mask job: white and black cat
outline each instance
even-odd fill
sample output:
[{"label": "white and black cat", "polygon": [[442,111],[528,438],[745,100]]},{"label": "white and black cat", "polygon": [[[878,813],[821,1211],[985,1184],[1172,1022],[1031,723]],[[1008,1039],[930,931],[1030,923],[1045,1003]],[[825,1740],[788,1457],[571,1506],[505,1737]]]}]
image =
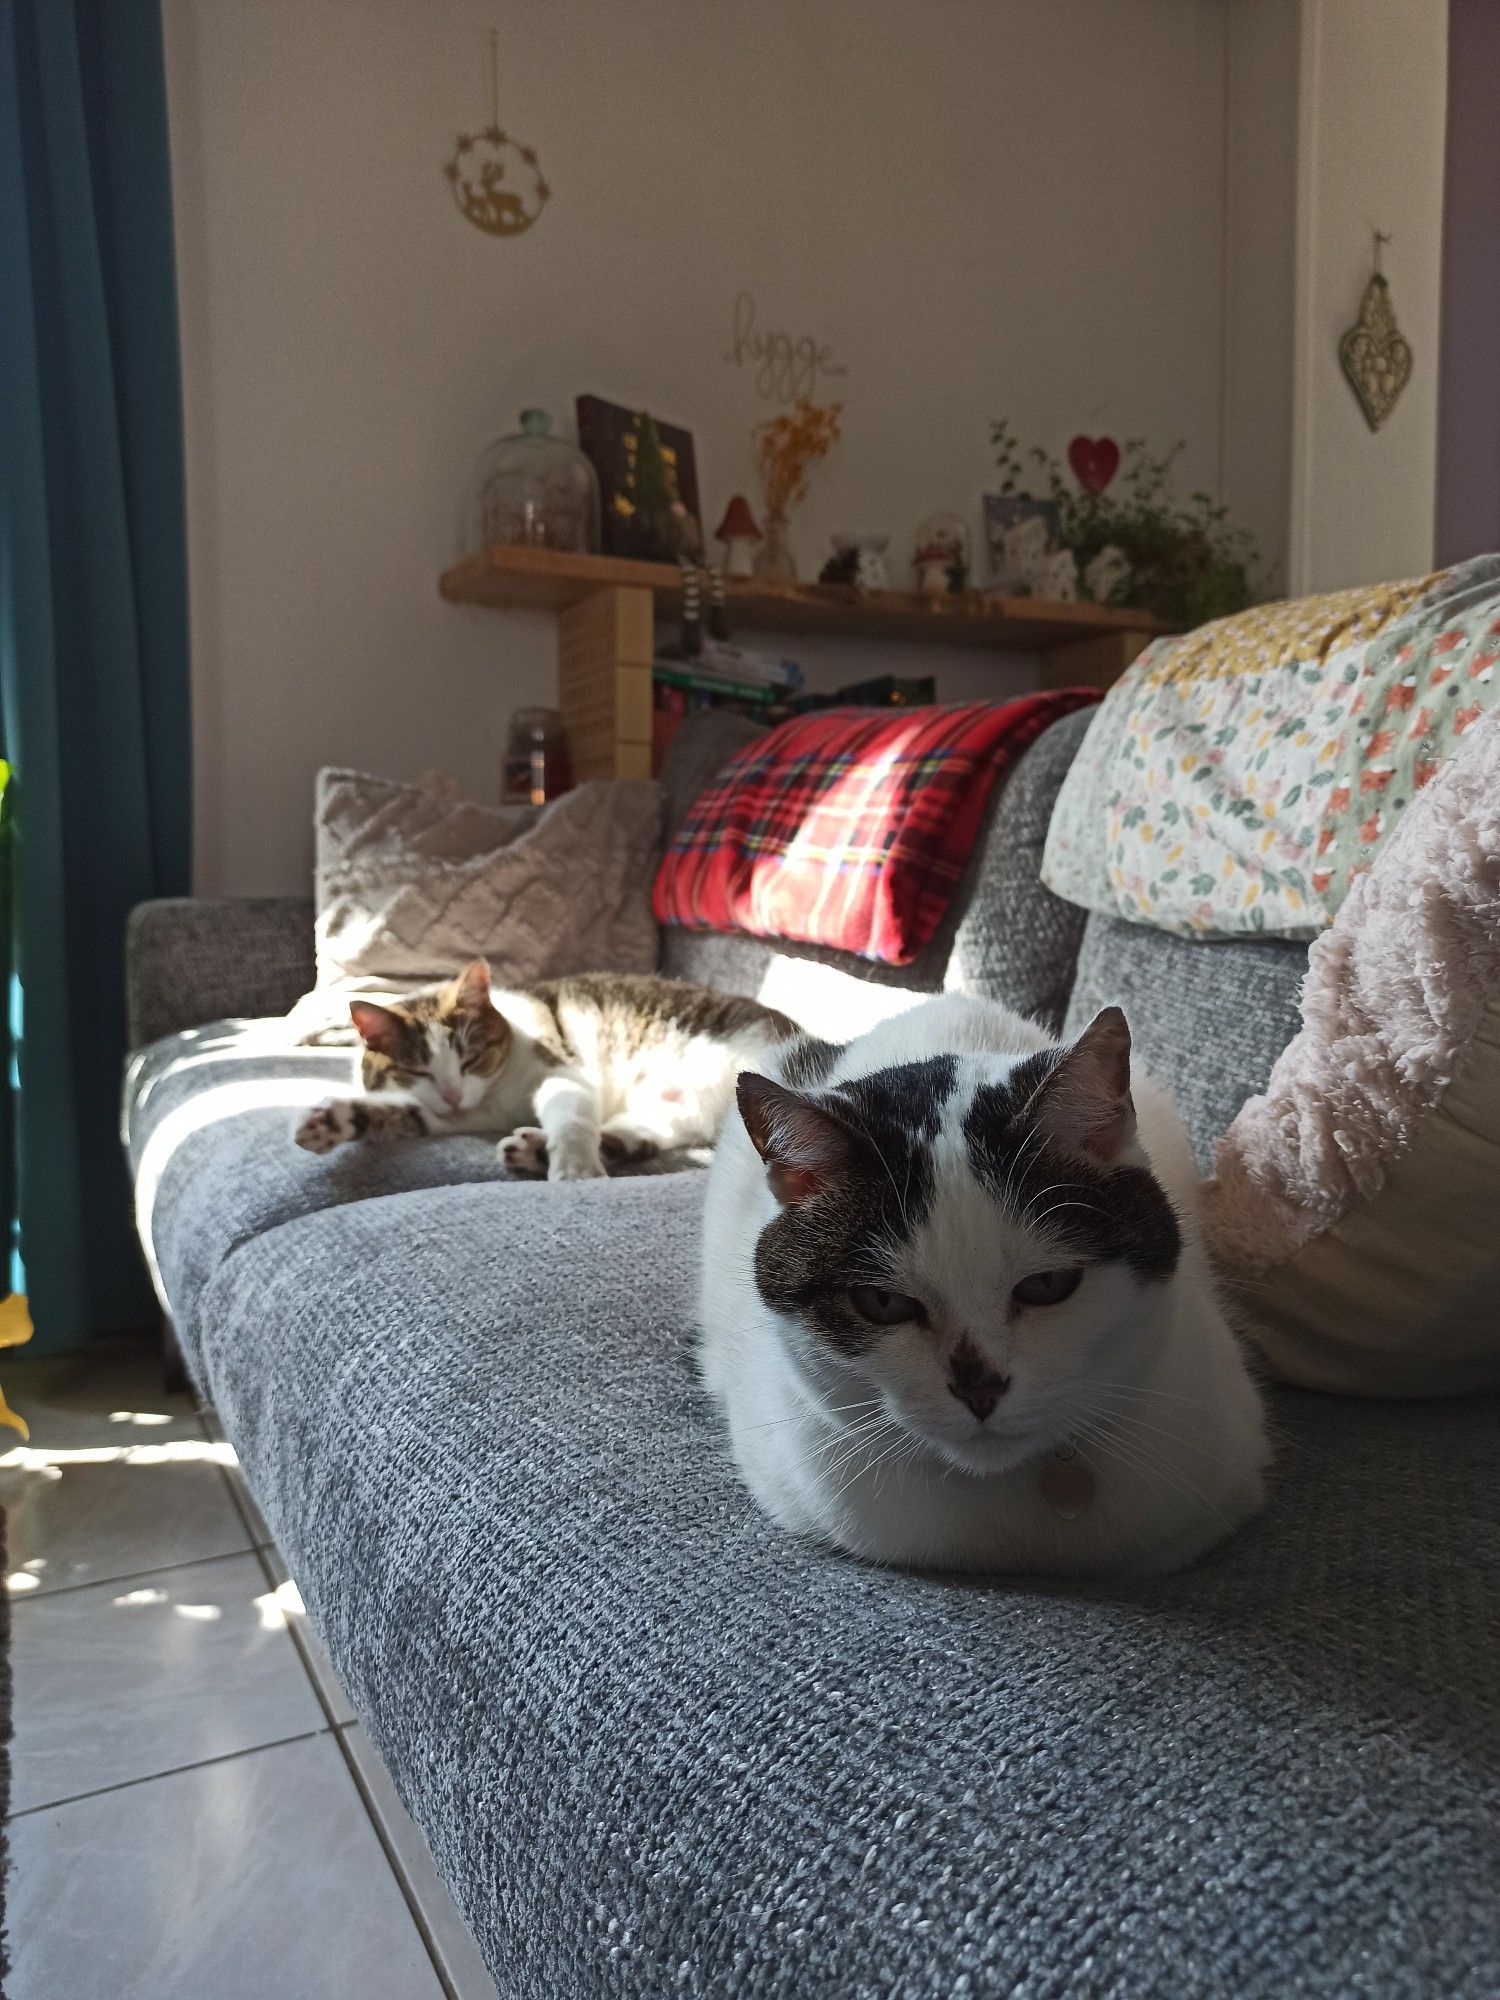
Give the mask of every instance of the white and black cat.
[{"label": "white and black cat", "polygon": [[638,1161],[661,1152],[712,1144],[732,1096],[736,1074],[796,1030],[787,1018],[752,1001],[650,976],[584,974],[513,992],[491,988],[488,964],[481,958],[448,982],[385,1006],[355,999],[349,1011],[363,1044],[359,1063],[366,1096],[328,1100],[309,1111],[295,1129],[296,1143],[318,1154],[352,1141],[470,1133],[499,1135],[501,1157],[512,1170],[561,1180],[598,1177],[606,1161]]},{"label": "white and black cat", "polygon": [[1162,1573],[1189,1562],[1261,1507],[1268,1452],[1261,1400],[1218,1302],[1196,1220],[1197,1174],[1181,1119],[1163,1090],[1130,1070],[1130,1034],[1120,1009],[1107,1008],[1071,1047],[1055,1047],[1031,1024],[995,1005],[951,994],[918,1006],[843,1047],[799,1039],[778,1049],[760,1074],[743,1074],[710,1174],[703,1246],[700,1359],[707,1384],[723,1405],[737,1462],[753,1495],[777,1522],[867,1558],[898,1565],[1027,1573]]}]

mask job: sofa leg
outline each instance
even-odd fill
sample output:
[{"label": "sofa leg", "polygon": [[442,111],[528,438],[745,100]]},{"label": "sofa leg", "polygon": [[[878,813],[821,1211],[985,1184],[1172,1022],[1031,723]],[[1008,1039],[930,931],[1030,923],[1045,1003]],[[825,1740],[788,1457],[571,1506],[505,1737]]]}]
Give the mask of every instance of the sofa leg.
[{"label": "sofa leg", "polygon": [[166,1394],[192,1393],[192,1385],[174,1328],[169,1318],[164,1314],[161,1321],[161,1334],[164,1390]]}]

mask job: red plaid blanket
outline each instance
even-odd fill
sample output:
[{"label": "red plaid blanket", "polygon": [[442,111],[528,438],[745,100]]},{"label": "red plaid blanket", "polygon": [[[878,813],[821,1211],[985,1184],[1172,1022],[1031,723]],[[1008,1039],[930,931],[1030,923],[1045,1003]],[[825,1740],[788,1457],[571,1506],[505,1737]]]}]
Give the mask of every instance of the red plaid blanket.
[{"label": "red plaid blanket", "polygon": [[734,757],[692,806],[656,876],[653,905],[660,922],[829,946],[890,965],[914,960],[941,922],[979,830],[993,783],[1052,722],[1099,697],[1094,689],[1074,688],[1028,696],[1006,703],[900,710],[829,710],[784,723]]}]

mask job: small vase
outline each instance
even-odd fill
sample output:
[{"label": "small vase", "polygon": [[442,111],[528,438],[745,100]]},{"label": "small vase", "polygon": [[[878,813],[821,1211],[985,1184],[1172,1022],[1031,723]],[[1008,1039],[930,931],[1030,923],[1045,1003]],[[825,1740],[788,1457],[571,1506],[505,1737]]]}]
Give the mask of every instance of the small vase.
[{"label": "small vase", "polygon": [[767,516],[764,537],[755,554],[754,571],[756,576],[766,580],[796,581],[797,571],[789,540],[787,516],[781,512],[770,512]]}]

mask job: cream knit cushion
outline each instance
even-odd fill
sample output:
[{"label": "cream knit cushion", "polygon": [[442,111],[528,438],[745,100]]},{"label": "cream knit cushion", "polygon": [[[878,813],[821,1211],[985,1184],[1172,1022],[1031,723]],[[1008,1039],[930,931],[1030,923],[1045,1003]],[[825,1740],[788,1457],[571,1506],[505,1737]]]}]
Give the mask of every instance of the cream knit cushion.
[{"label": "cream knit cushion", "polygon": [[543,808],[488,807],[464,799],[444,780],[404,784],[352,771],[325,769],[318,775],[316,797],[316,989],[292,1012],[293,1025],[307,1040],[347,1023],[347,999],[354,994],[389,996],[446,978],[476,956],[487,956],[497,985],[519,986],[580,971],[651,972],[657,961],[657,934],[649,890],[661,846],[661,794],[654,782],[622,781],[584,783]]}]

